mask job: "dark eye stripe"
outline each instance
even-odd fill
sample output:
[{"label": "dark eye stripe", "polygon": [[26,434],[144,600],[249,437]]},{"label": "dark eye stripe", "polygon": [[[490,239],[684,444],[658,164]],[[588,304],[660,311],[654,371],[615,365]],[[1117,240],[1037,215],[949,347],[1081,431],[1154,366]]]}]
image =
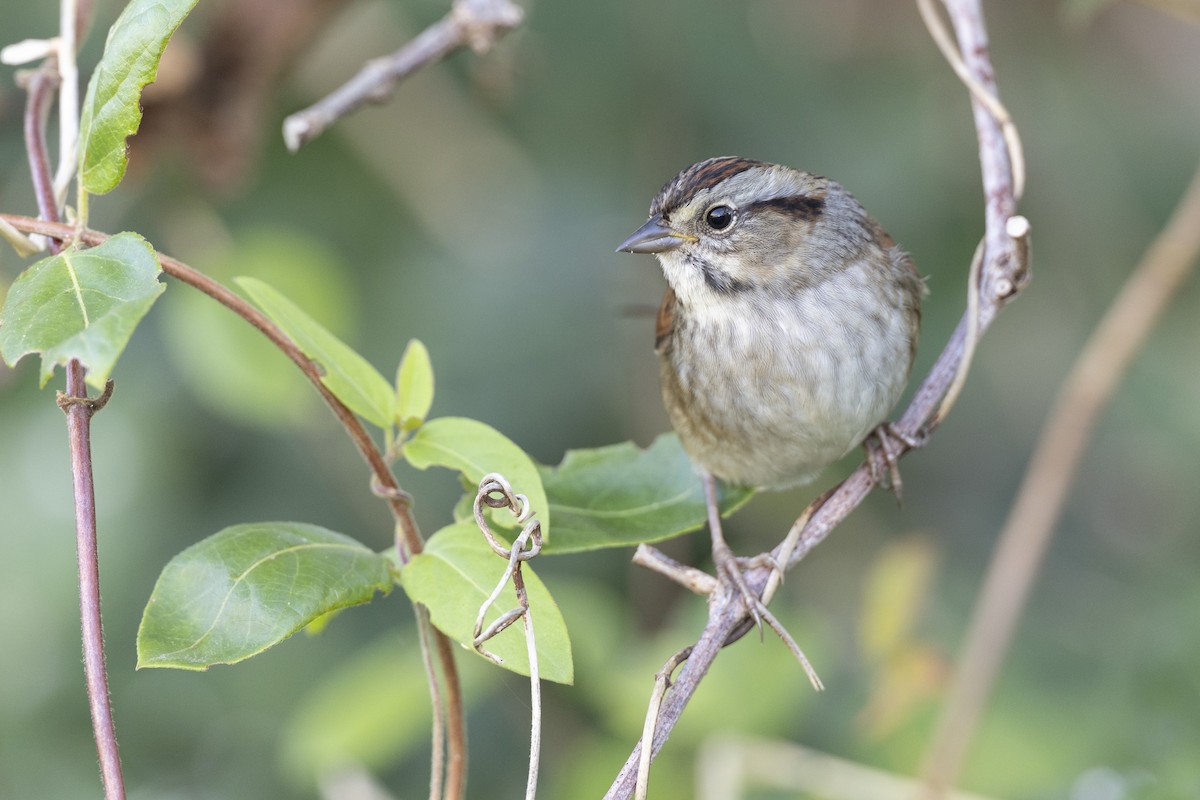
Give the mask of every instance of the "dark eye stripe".
[{"label": "dark eye stripe", "polygon": [[754,212],[764,210],[773,210],[777,212],[797,219],[808,220],[814,220],[822,215],[825,205],[824,195],[791,195],[758,201],[749,205],[747,212]]},{"label": "dark eye stripe", "polygon": [[668,213],[699,192],[712,187],[729,178],[755,167],[766,167],[766,163],[738,157],[721,157],[700,162],[685,169],[663,187],[653,201],[650,214]]}]

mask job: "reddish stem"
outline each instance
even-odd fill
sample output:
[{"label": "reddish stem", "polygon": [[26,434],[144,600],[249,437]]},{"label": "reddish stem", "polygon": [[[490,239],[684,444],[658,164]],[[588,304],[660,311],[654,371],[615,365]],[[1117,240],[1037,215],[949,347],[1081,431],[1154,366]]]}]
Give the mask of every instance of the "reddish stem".
[{"label": "reddish stem", "polygon": [[[125,792],[107,679],[102,628],[95,501],[90,441],[90,423],[94,408],[89,404],[84,369],[78,360],[70,360],[66,370],[66,394],[59,402],[67,417],[74,489],[81,619],[81,634],[87,692],[106,800],[124,800]],[[57,75],[47,70],[39,70],[29,77],[24,132],[33,185],[41,217],[48,222],[57,223],[59,218],[45,141],[45,129],[50,104],[58,83]],[[53,237],[50,242],[51,253],[61,252],[61,242]]]},{"label": "reddish stem", "polygon": [[[107,679],[101,619],[100,590],[94,486],[90,442],[90,425],[93,409],[87,402],[73,402],[64,407],[68,422],[76,511],[77,551],[84,662],[88,697],[106,800],[123,800],[125,792]],[[85,370],[77,360],[71,360],[66,371],[66,398],[86,399]]]}]

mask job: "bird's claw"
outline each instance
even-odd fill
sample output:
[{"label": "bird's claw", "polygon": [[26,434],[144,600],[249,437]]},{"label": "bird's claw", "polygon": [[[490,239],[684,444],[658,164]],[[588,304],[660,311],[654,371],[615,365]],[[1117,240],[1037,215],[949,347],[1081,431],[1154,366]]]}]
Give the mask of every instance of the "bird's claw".
[{"label": "bird's claw", "polygon": [[740,596],[752,621],[761,634],[762,628],[762,611],[765,607],[760,596],[750,588],[744,574],[746,570],[767,566],[782,573],[780,566],[768,553],[750,558],[736,557],[728,547],[714,547],[713,556],[719,578],[722,578],[732,586]]},{"label": "bird's claw", "polygon": [[903,485],[898,464],[900,456],[909,449],[914,449],[924,446],[928,438],[926,434],[922,433],[911,435],[898,429],[890,422],[884,422],[877,426],[866,438],[863,443],[868,469],[872,482],[889,490],[901,502]]}]

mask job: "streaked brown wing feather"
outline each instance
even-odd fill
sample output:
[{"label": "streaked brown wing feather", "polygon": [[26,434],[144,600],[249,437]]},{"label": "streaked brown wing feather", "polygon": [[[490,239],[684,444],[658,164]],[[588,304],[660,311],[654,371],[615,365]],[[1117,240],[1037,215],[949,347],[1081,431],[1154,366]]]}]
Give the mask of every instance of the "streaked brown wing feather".
[{"label": "streaked brown wing feather", "polygon": [[673,334],[674,328],[676,296],[674,290],[668,286],[665,292],[657,313],[655,328],[655,350],[660,352]]}]

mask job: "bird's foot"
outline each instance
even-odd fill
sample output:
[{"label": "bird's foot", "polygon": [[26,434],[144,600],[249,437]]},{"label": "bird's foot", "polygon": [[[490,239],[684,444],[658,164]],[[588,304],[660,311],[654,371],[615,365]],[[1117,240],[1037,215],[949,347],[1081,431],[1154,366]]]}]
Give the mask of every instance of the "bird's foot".
[{"label": "bird's foot", "polygon": [[922,433],[911,435],[899,430],[890,422],[882,422],[862,441],[871,480],[876,484],[888,489],[901,503],[903,485],[898,464],[900,458],[907,450],[922,447],[927,442],[928,436]]},{"label": "bird's foot", "polygon": [[731,585],[742,598],[748,614],[761,634],[762,622],[766,609],[761,596],[750,587],[745,574],[749,570],[767,567],[782,574],[782,567],[768,554],[763,554],[750,558],[744,558],[734,555],[731,549],[722,541],[715,541],[713,547],[712,554],[719,579]]},{"label": "bird's foot", "polygon": [[[767,608],[761,594],[751,589],[745,574],[747,570],[767,568],[778,574],[778,580],[769,579],[764,586],[778,585],[783,575],[783,564],[767,552],[750,558],[736,557],[724,539],[717,500],[716,481],[711,474],[703,473],[702,478],[712,541],[712,552],[717,574],[717,582],[709,591],[734,591],[740,596],[748,618],[758,629],[761,637],[764,622],[780,637],[799,661],[815,689],[820,690],[824,687],[814,669],[791,635]],[[740,637],[744,631],[736,628],[732,635],[733,640]]]},{"label": "bird's foot", "polygon": [[[751,589],[744,574],[746,570],[768,568],[777,572],[782,580],[783,569],[777,560],[765,553],[751,558],[736,557],[723,542],[714,543],[713,554],[719,581],[731,583],[741,597],[749,618],[762,636],[764,623],[777,634],[800,663],[812,685],[818,691],[822,691],[824,687],[818,675],[795,640],[782,624],[767,608],[759,594]],[[748,628],[735,629],[732,639],[739,638]]]}]

